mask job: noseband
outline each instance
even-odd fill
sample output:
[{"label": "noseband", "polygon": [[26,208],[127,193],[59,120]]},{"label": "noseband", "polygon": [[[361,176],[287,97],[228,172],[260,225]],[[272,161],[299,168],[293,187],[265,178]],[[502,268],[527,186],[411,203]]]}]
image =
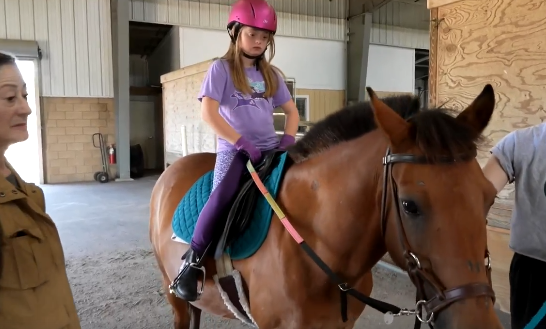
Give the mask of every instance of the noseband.
[{"label": "noseband", "polygon": [[[397,216],[396,220],[397,234],[400,240],[403,252],[403,256],[406,262],[406,269],[411,280],[417,289],[416,304],[415,314],[416,318],[415,328],[421,326],[419,322],[428,324],[432,327],[435,315],[452,304],[460,300],[484,296],[491,297],[494,305],[495,301],[495,294],[491,287],[491,263],[489,251],[485,249],[485,258],[487,262],[485,266],[489,284],[481,283],[472,283],[448,289],[443,286],[430,267],[425,266],[431,262],[425,262],[412,252],[402,222],[402,215],[400,209],[400,202],[397,191],[397,186],[392,174],[392,168],[395,163],[405,163],[424,164],[428,163],[427,159],[423,156],[419,156],[410,154],[390,154],[390,148],[387,148],[387,152],[383,160],[384,169],[382,198],[381,203],[381,230],[384,239],[385,237],[387,220],[388,220],[386,205],[389,184],[391,188],[391,195],[396,206]],[[450,163],[455,163],[454,159],[447,158],[441,162]],[[426,294],[425,286],[433,292],[432,296]],[[423,311],[427,314],[423,317]]]}]

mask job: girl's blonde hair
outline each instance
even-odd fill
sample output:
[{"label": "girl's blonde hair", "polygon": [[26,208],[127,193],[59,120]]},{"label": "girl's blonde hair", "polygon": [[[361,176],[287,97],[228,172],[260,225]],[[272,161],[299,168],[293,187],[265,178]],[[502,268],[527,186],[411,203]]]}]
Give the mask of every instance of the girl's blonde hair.
[{"label": "girl's blonde hair", "polygon": [[[235,44],[231,41],[227,52],[222,58],[228,61],[231,75],[235,88],[241,92],[248,94],[252,94],[252,92],[245,73],[244,65],[242,59],[243,53],[240,44],[240,38],[238,37]],[[273,97],[279,88],[278,72],[284,80],[285,77],[282,71],[270,63],[275,56],[275,47],[274,36],[270,34],[268,43],[269,55],[267,59],[264,57],[259,62],[259,69],[264,78],[265,86],[265,90],[264,97],[267,98]]]}]

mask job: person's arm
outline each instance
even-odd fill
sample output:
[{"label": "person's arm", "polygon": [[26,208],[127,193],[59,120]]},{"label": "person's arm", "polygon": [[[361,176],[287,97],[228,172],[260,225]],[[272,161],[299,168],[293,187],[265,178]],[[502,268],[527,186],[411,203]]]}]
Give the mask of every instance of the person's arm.
[{"label": "person's arm", "polygon": [[501,191],[506,185],[509,181],[509,177],[501,166],[499,160],[494,156],[496,155],[491,155],[491,156],[486,164],[483,169],[483,172],[486,178],[493,184],[497,191],[497,193]]},{"label": "person's arm", "polygon": [[214,131],[217,135],[233,144],[241,137],[226,121],[219,113],[219,106],[223,96],[227,83],[228,76],[227,73],[227,69],[221,60],[216,60],[211,65],[204,79],[198,96],[198,100],[201,101],[201,114],[202,118]]},{"label": "person's arm", "polygon": [[219,113],[219,102],[216,100],[205,95],[202,100],[202,118],[215,132],[219,136],[226,140],[231,144],[235,144],[241,135],[234,130]]},{"label": "person's arm", "polygon": [[517,136],[516,131],[510,133],[500,140],[491,151],[492,155],[483,169],[484,174],[488,180],[492,183],[499,193],[508,183],[513,183],[516,178],[516,167],[515,162],[516,156],[515,154],[516,150],[515,145]]},{"label": "person's arm", "polygon": [[285,124],[284,133],[291,136],[295,136],[297,132],[299,125],[300,118],[299,113],[295,104],[291,97],[290,100],[282,105],[280,106],[285,114],[286,118]]}]

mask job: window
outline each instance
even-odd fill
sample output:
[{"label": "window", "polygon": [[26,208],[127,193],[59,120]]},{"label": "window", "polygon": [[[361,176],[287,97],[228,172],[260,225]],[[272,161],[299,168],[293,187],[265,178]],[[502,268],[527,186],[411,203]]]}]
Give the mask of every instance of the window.
[{"label": "window", "polygon": [[302,121],[309,121],[309,96],[307,95],[297,95],[295,100],[296,106],[298,110],[301,122]]},{"label": "window", "polygon": [[295,103],[298,110],[299,115],[300,119],[300,125],[298,128],[298,132],[302,132],[302,133],[306,132],[307,128],[305,125],[301,125],[302,121],[309,121],[309,95],[296,95]]},{"label": "window", "polygon": [[[276,107],[274,111],[274,124],[275,130],[282,132],[284,130],[285,122],[285,117],[284,113],[280,107]],[[293,100],[296,101],[295,98],[296,87],[295,84],[295,79],[293,78],[287,78],[286,77],[285,82],[291,95]]]},{"label": "window", "polygon": [[292,97],[294,100],[295,94],[295,79],[291,78],[287,78],[286,80],[285,78],[285,82]]}]

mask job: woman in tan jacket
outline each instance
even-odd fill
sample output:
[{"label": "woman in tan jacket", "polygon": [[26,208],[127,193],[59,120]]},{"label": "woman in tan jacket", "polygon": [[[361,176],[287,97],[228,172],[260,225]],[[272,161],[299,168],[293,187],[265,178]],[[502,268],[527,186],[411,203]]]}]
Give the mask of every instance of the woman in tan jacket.
[{"label": "woman in tan jacket", "polygon": [[24,141],[28,138],[27,125],[27,118],[31,111],[26,100],[26,86],[13,58],[0,52],[0,256],[0,329],[81,329],[71,290],[66,273],[64,256],[58,232],[54,223],[45,211],[45,203],[43,191],[35,185],[24,182],[6,160],[4,154],[8,147],[15,143]]}]

